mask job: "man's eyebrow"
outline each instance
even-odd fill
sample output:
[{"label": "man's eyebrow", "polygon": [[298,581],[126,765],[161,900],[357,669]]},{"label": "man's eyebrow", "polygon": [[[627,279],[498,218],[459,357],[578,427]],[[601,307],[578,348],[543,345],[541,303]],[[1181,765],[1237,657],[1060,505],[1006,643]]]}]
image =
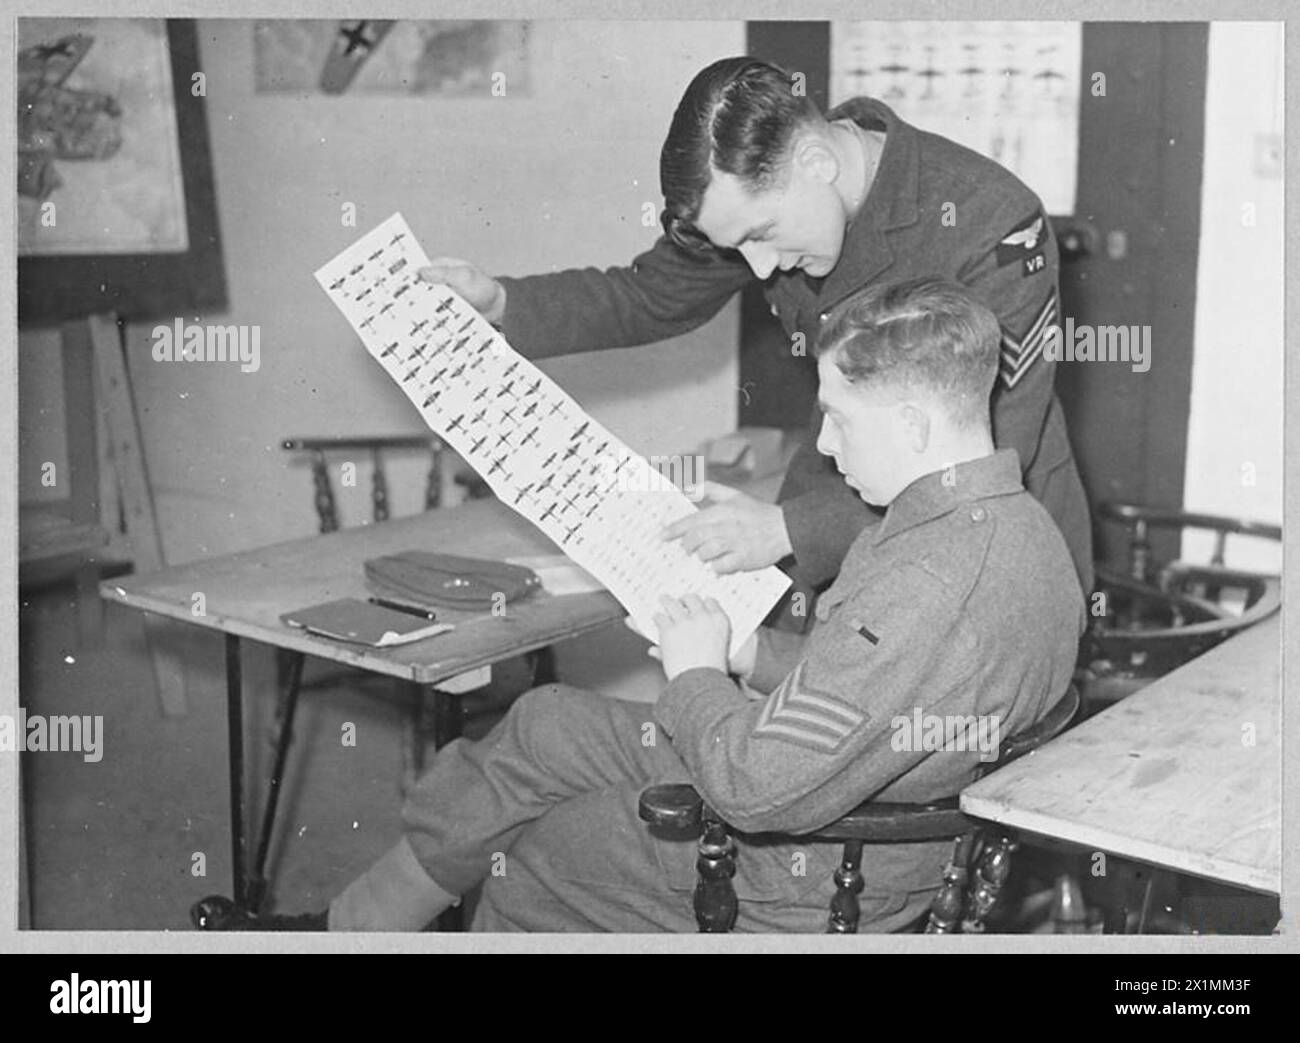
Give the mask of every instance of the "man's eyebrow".
[{"label": "man's eyebrow", "polygon": [[730,249],[737,249],[752,238],[757,234],[768,230],[775,224],[774,220],[768,220],[753,226],[745,232],[737,242]]}]

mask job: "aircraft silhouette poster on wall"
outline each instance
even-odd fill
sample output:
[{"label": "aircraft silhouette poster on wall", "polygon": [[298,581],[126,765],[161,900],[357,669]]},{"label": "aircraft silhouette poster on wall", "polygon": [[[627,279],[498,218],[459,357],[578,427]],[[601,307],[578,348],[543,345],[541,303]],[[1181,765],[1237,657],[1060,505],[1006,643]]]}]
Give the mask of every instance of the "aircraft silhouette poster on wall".
[{"label": "aircraft silhouette poster on wall", "polygon": [[18,19],[18,242],[20,255],[183,253],[189,248],[180,143],[174,101],[166,21],[161,19],[64,19],[26,18]]}]

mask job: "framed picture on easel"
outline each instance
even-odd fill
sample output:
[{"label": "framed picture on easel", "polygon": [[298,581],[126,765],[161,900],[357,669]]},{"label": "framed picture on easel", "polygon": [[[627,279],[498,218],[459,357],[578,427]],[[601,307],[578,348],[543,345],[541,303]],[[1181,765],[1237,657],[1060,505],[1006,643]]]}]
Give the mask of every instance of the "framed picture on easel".
[{"label": "framed picture on easel", "polygon": [[18,19],[18,193],[19,323],[48,323],[109,311],[134,321],[226,306],[226,294],[196,32],[192,21],[155,19],[27,18]]}]

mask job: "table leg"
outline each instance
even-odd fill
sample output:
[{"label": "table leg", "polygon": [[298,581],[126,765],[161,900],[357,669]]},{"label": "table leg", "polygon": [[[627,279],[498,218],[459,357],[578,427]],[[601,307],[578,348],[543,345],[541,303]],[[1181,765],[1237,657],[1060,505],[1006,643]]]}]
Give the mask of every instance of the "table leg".
[{"label": "table leg", "polygon": [[274,828],[279,795],[290,745],[295,714],[299,696],[306,653],[290,652],[288,659],[288,688],[276,743],[276,750],[266,805],[264,809],[256,858],[248,884],[246,898],[249,912],[260,913],[266,898],[267,884],[265,869]]},{"label": "table leg", "polygon": [[243,752],[242,679],[239,636],[227,633],[225,641],[226,663],[228,744],[233,900],[237,907],[245,908],[245,844],[243,828]]},{"label": "table leg", "polygon": [[432,698],[434,721],[434,739],[435,749],[440,749],[448,743],[461,737],[463,728],[464,708],[461,694],[430,686],[428,691]]},{"label": "table leg", "polygon": [[462,693],[437,686],[410,682],[399,682],[399,686],[409,691],[412,713],[409,736],[404,741],[403,791],[407,790],[416,783],[424,771],[424,753],[425,735],[432,734],[436,751],[462,735],[464,715]]},{"label": "table leg", "polygon": [[1157,874],[1154,870],[1149,869],[1142,897],[1136,932],[1138,934],[1146,934],[1148,928],[1153,891]]},{"label": "table leg", "polygon": [[532,669],[532,683],[534,687],[557,683],[558,676],[553,646],[546,646],[528,653],[528,659]]},{"label": "table leg", "polygon": [[[1103,934],[1120,934],[1143,933],[1144,923],[1150,905],[1151,878],[1150,871],[1138,863],[1112,855],[1109,860],[1110,867],[1103,890]],[[1133,913],[1137,913],[1136,922],[1131,924]]]}]

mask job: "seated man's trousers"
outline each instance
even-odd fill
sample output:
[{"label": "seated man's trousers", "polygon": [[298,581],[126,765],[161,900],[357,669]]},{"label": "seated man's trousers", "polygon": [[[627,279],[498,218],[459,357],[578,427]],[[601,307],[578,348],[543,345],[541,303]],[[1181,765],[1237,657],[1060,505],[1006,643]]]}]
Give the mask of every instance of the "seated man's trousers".
[{"label": "seated man's trousers", "polygon": [[[438,752],[431,768],[409,794],[402,814],[406,829],[399,861],[420,866],[436,886],[451,895],[463,895],[481,881],[484,885],[472,927],[484,931],[695,932],[692,896],[696,881],[697,837],[656,833],[637,816],[639,794],[652,784],[689,781],[688,773],[654,718],[651,704],[623,702],[562,685],[548,685],[525,694],[482,741],[457,740]],[[736,931],[823,932],[842,845],[766,841],[762,838],[739,837],[735,887],[741,905]],[[921,916],[938,880],[943,856],[931,857],[933,884],[915,891],[869,880],[862,898],[862,930],[894,930]],[[365,912],[353,912],[344,929],[368,930]],[[403,925],[418,931],[424,921]]]}]

